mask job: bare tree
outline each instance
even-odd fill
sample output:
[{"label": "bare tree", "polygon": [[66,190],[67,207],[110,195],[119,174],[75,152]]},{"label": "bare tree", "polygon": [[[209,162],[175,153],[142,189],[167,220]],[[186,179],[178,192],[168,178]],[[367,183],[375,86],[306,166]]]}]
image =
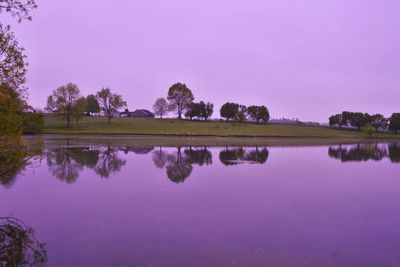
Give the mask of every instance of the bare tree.
[{"label": "bare tree", "polygon": [[169,110],[168,103],[166,99],[164,98],[161,98],[157,99],[153,106],[153,110],[156,115],[160,116],[161,120],[163,117],[163,115],[167,114]]}]

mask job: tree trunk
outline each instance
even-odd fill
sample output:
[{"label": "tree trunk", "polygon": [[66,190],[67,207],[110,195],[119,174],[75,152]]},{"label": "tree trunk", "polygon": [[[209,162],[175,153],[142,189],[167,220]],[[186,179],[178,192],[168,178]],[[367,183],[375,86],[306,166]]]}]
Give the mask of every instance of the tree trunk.
[{"label": "tree trunk", "polygon": [[68,111],[67,112],[67,128],[70,128],[70,115]]},{"label": "tree trunk", "polygon": [[111,116],[108,116],[108,123],[112,122],[111,121]]}]

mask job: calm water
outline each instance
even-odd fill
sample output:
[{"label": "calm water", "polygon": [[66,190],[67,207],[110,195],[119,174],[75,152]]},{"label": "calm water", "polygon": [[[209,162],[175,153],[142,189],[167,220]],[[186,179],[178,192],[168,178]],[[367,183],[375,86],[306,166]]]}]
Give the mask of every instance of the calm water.
[{"label": "calm water", "polygon": [[35,160],[33,166],[14,178],[3,181],[0,187],[0,214],[4,216],[12,214],[34,229],[37,239],[46,243],[49,266],[347,266],[400,266],[400,144],[363,144],[308,147],[162,147],[97,144],[82,146],[66,140],[55,144],[46,144],[41,160]]}]

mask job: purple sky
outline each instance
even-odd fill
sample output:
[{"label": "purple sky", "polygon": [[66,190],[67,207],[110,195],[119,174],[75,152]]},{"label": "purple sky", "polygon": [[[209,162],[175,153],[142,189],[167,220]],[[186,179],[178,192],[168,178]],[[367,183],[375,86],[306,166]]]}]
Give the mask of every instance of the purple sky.
[{"label": "purple sky", "polygon": [[263,104],[268,107],[273,118],[288,117],[325,122],[330,114],[344,110],[378,112],[388,116],[395,111],[400,112],[400,0],[233,0],[117,0],[113,1],[69,0],[38,0],[39,9],[33,12],[34,20],[13,26],[20,43],[26,48],[29,64],[28,85],[30,89],[30,103],[36,107],[44,107],[48,95],[58,86],[68,82],[76,82],[84,95],[94,93],[103,86],[109,86],[127,100],[129,109],[144,108],[150,109],[156,98],[166,95],[169,86],[176,82],[184,82],[193,90],[196,100],[212,101],[215,105],[215,114],[219,115],[219,107],[227,100],[247,104]]}]

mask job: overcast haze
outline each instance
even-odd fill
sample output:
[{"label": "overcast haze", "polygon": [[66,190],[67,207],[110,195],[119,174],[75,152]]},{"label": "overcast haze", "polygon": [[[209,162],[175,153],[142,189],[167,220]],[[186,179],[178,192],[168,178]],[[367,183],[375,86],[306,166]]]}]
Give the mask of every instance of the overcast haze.
[{"label": "overcast haze", "polygon": [[184,82],[192,89],[196,100],[212,101],[215,105],[215,114],[219,117],[219,108],[226,100],[246,104],[264,104],[269,108],[272,118],[289,117],[326,122],[329,115],[344,110],[382,113],[387,116],[396,111],[400,113],[400,14],[400,1],[396,0],[307,0],[276,1],[258,0],[203,0],[199,1],[177,0],[120,0],[108,1],[72,0],[38,0],[39,8],[33,12],[33,21],[12,26],[21,44],[25,47],[29,65],[28,82],[30,103],[36,107],[44,107],[48,96],[57,86],[70,82],[77,83],[84,95],[95,92],[103,86],[109,86],[127,100],[129,109],[144,108],[150,109],[156,98],[166,95],[168,89],[174,82]]}]

